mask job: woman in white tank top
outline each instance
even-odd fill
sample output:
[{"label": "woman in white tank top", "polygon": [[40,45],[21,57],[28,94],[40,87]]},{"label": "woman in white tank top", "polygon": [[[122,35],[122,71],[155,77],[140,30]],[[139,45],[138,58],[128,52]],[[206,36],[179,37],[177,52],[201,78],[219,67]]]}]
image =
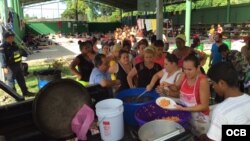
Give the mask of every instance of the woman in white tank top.
[{"label": "woman in white tank top", "polygon": [[160,84],[157,88],[156,91],[162,95],[165,94],[169,94],[170,91],[177,91],[174,86],[176,81],[177,81],[182,74],[182,70],[178,67],[178,58],[173,54],[167,53],[166,55],[164,69],[155,74],[151,80],[150,84],[148,84],[146,88],[148,92],[149,91],[152,90],[153,87],[156,82],[160,80]]}]

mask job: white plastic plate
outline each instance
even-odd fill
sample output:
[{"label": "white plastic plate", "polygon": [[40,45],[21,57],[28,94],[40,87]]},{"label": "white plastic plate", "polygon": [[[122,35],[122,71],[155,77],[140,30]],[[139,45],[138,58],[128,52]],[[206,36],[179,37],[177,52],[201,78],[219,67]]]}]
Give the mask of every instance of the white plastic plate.
[{"label": "white plastic plate", "polygon": [[[166,97],[160,97],[156,99],[156,104],[162,108],[165,109],[173,110],[176,109],[176,105],[177,105],[175,101],[173,99]],[[160,101],[163,99],[165,99],[170,101],[170,104],[168,106],[164,107],[160,105]]]}]

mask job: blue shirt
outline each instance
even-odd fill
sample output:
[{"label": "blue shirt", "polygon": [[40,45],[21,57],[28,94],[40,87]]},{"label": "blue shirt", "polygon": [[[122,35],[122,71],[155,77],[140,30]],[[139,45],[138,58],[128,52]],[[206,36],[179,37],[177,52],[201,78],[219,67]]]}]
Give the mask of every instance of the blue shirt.
[{"label": "blue shirt", "polygon": [[222,61],[222,57],[218,50],[219,48],[215,42],[212,46],[211,51],[212,55],[211,53],[212,57],[212,61],[211,64],[214,65]]},{"label": "blue shirt", "polygon": [[92,71],[90,75],[89,84],[101,84],[99,83],[103,80],[111,80],[111,78],[110,73],[106,72],[102,72],[97,68],[95,67]]}]

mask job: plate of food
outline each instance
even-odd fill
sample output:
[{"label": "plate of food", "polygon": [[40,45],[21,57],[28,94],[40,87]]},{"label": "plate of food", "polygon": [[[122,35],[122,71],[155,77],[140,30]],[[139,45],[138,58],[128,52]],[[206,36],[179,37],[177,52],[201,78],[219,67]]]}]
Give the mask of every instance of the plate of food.
[{"label": "plate of food", "polygon": [[164,109],[170,109],[171,110],[176,109],[176,105],[177,105],[175,101],[170,98],[166,97],[160,97],[156,99],[156,104],[159,106]]}]

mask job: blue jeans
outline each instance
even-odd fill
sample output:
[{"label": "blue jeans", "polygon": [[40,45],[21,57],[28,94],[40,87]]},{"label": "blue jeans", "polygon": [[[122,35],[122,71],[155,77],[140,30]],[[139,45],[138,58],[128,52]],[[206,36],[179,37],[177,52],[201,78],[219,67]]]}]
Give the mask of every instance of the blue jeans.
[{"label": "blue jeans", "polygon": [[5,80],[7,85],[11,88],[15,90],[15,81],[14,80],[12,70],[11,72],[10,68],[8,68],[8,74],[5,74]]},{"label": "blue jeans", "polygon": [[22,92],[22,94],[24,94],[28,92],[27,87],[26,85],[24,76],[23,71],[21,67],[21,64],[16,64],[8,66],[9,72],[9,73],[5,75],[6,83],[9,86],[15,90],[15,81],[13,80],[16,80]]}]

